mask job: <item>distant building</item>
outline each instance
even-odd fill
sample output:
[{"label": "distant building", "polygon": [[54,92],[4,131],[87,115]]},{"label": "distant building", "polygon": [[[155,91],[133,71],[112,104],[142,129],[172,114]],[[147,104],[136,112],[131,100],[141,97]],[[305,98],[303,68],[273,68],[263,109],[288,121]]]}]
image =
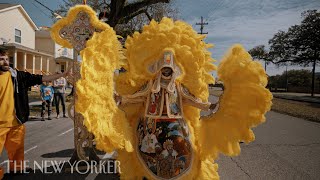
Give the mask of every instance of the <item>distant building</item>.
[{"label": "distant building", "polygon": [[66,70],[71,63],[73,59],[73,49],[64,48],[53,41],[50,35],[50,32],[48,27],[40,27],[38,31],[36,31],[36,49],[40,50],[44,52],[47,52],[51,54],[54,54],[54,66],[51,66],[50,72],[61,72]]},{"label": "distant building", "polygon": [[53,73],[66,70],[70,62],[73,58],[73,50],[71,49],[63,48],[55,43],[50,37],[49,28],[43,27],[38,28],[22,6],[18,4],[4,4],[0,3],[0,21],[2,25],[0,29],[0,44],[8,48],[9,50],[10,66],[21,71],[27,71],[34,74],[44,74]]}]

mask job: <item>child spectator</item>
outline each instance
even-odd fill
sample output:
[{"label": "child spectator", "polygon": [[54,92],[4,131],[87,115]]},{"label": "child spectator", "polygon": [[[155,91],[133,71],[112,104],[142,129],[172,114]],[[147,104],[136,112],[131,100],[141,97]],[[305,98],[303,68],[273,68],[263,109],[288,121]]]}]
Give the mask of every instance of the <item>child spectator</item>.
[{"label": "child spectator", "polygon": [[52,86],[47,82],[45,82],[41,85],[40,90],[42,101],[42,106],[41,117],[43,122],[45,120],[44,117],[46,106],[48,107],[48,120],[51,120],[51,114],[52,102],[54,95],[54,90]]}]

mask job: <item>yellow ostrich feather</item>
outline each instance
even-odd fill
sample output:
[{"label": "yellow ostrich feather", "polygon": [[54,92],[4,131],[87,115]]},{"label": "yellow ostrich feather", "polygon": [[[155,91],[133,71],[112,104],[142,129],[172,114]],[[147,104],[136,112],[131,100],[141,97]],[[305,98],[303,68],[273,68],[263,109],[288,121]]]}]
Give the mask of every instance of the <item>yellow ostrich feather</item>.
[{"label": "yellow ostrich feather", "polygon": [[113,75],[115,70],[120,68],[121,56],[121,45],[117,38],[116,34],[112,28],[109,28],[100,33],[95,33],[91,40],[87,41],[87,47],[81,51],[82,60],[81,67],[81,78],[77,83],[77,91],[78,99],[76,103],[76,110],[82,114],[85,119],[84,123],[88,130],[94,134],[97,144],[97,148],[109,152],[115,149],[124,149],[129,152],[132,151],[132,141],[133,135],[131,134],[132,130],[127,121],[123,111],[119,110],[113,98],[114,92],[113,84],[114,86]]},{"label": "yellow ostrich feather", "polygon": [[82,78],[77,83],[77,92],[78,99],[75,106],[77,111],[83,115],[85,120],[84,123],[90,132],[94,134],[97,144],[97,148],[109,152],[114,150],[114,148],[125,149],[128,151],[132,151],[132,146],[131,142],[132,137],[130,134],[131,130],[126,120],[124,113],[118,109],[113,99],[113,76],[114,70],[119,68],[123,63],[122,47],[117,39],[118,37],[110,26],[99,21],[94,10],[87,5],[78,5],[70,9],[66,17],[54,24],[51,30],[51,36],[55,42],[65,47],[72,48],[72,44],[70,44],[68,40],[61,38],[59,32],[60,30],[74,21],[80,12],[84,12],[89,15],[91,25],[97,29],[102,30],[102,33],[94,33],[92,39],[87,42],[85,49],[81,51],[81,56],[83,60],[81,64],[81,74]]},{"label": "yellow ostrich feather", "polygon": [[55,42],[64,47],[69,48],[73,48],[72,44],[67,40],[62,38],[59,33],[61,29],[75,20],[78,14],[78,13],[82,11],[87,13],[89,15],[91,24],[97,29],[104,30],[110,28],[110,26],[105,23],[103,23],[97,18],[96,13],[92,8],[86,5],[78,5],[69,9],[67,16],[61,19],[57,22],[51,27],[51,37]]},{"label": "yellow ostrich feather", "polygon": [[[128,37],[125,45],[127,49],[126,56],[128,65],[127,72],[116,78],[117,92],[123,95],[132,93],[139,89],[143,84],[154,77],[154,74],[150,73],[148,69],[149,66],[162,58],[163,52],[169,49],[173,51],[176,64],[182,69],[182,73],[177,81],[189,88],[192,94],[195,94],[206,102],[209,95],[207,84],[214,83],[214,79],[209,73],[217,68],[211,63],[215,62],[211,57],[211,53],[206,49],[213,46],[204,42],[205,36],[196,33],[189,24],[179,21],[174,22],[172,19],[164,18],[160,23],[153,21],[148,25],[144,27],[142,33],[135,32],[132,37]],[[201,84],[195,88],[194,84]]]},{"label": "yellow ostrich feather", "polygon": [[200,144],[202,144],[201,149],[203,158],[208,157],[216,158],[217,153],[221,152],[230,156],[238,155],[240,151],[239,141],[244,141],[248,143],[254,140],[254,135],[251,129],[252,128],[265,121],[265,113],[270,110],[271,106],[272,95],[269,90],[264,87],[267,85],[267,75],[259,62],[253,61],[251,57],[241,45],[234,45],[229,52],[221,62],[218,69],[218,74],[219,78],[224,84],[225,89],[223,95],[220,100],[220,108],[213,117],[204,119],[201,120],[201,129],[199,137]]}]

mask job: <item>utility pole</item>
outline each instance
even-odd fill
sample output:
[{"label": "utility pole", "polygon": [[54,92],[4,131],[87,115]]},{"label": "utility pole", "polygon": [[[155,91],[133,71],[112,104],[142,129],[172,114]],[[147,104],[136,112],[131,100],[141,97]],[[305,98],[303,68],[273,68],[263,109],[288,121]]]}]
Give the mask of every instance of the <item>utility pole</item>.
[{"label": "utility pole", "polygon": [[286,92],[288,92],[288,69],[287,71],[288,66],[286,62]]},{"label": "utility pole", "polygon": [[201,17],[201,22],[200,23],[196,23],[196,25],[200,25],[200,32],[197,34],[208,34],[208,32],[204,33],[203,30],[205,25],[208,25],[208,23],[205,23],[202,16]]}]

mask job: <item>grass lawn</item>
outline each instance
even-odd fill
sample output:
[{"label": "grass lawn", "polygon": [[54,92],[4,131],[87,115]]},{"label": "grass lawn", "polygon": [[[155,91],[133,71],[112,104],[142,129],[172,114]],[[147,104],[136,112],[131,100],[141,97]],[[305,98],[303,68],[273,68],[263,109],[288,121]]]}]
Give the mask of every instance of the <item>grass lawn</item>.
[{"label": "grass lawn", "polygon": [[301,118],[306,119],[311,121],[320,122],[320,104],[314,103],[301,102],[297,101],[288,100],[284,99],[275,98],[274,97],[273,102],[272,110],[277,112]]},{"label": "grass lawn", "polygon": [[[314,103],[301,102],[297,101],[283,99],[275,98],[274,97],[273,102],[272,109],[273,111],[292,116],[309,120],[311,121],[320,122],[320,104]],[[220,96],[223,92],[218,88],[210,88],[209,91],[211,95]]]}]

